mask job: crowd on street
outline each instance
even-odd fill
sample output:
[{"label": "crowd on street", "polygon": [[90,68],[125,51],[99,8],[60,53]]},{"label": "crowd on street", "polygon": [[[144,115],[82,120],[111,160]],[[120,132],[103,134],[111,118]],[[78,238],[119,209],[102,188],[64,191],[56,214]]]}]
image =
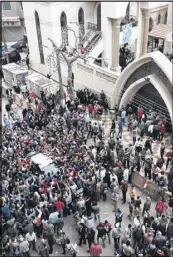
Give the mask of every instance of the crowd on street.
[{"label": "crowd on street", "polygon": [[[106,128],[102,115],[108,111],[108,105],[104,91],[98,96],[85,89],[77,91],[75,100],[71,100],[68,94],[63,95],[66,99],[66,105],[62,107],[58,93],[47,95],[42,92],[40,100],[35,99],[36,113],[30,108],[22,110],[22,119],[13,108],[12,90],[7,92],[8,103],[6,107],[7,114],[3,114],[3,124],[1,138],[1,232],[1,257],[30,257],[33,250],[37,256],[46,257],[54,253],[55,244],[61,249],[63,255],[74,256],[78,255],[78,249],[87,243],[88,255],[95,257],[102,256],[103,249],[113,243],[114,249],[111,256],[130,257],[169,257],[173,256],[173,146],[170,141],[169,151],[165,150],[163,139],[166,132],[166,120],[153,111],[146,112],[139,106],[135,112],[130,104],[119,111],[116,105],[108,139],[105,135]],[[143,169],[146,182],[144,189],[146,189],[148,181],[153,181],[157,186],[159,191],[157,200],[155,204],[155,213],[151,213],[151,207],[152,197],[146,195],[143,203],[140,195],[137,195],[135,187],[132,182],[134,172],[141,172]],[[32,152],[42,153],[52,158],[56,167],[56,172],[51,170],[45,172],[27,156]],[[100,202],[108,202],[108,195],[111,195],[112,213],[114,217],[114,223],[101,219]],[[66,220],[69,215],[73,215],[76,230],[73,232],[78,234],[78,242],[73,243],[63,229]],[[123,135],[125,125],[132,134],[132,140],[128,147],[124,146]],[[129,223],[125,230],[121,230],[125,214],[122,210],[122,205],[128,205],[129,213],[128,212]],[[154,142],[159,142],[160,148],[160,158],[155,158],[153,148]],[[169,197],[165,199],[164,191],[170,191]]]}]

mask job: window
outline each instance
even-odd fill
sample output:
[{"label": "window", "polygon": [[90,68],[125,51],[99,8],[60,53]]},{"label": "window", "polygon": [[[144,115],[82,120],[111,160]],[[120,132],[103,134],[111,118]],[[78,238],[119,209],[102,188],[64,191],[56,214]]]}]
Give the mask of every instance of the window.
[{"label": "window", "polygon": [[165,14],[164,20],[164,24],[167,24],[167,11]]},{"label": "window", "polygon": [[43,65],[45,63],[44,60],[44,56],[43,47],[42,40],[41,29],[40,25],[39,16],[37,11],[35,11],[35,19],[36,27],[37,35],[39,50],[40,57],[40,61]]},{"label": "window", "polygon": [[160,24],[161,20],[161,15],[159,14],[157,22],[157,25]]},{"label": "window", "polygon": [[79,29],[79,34],[81,40],[82,35],[83,37],[85,33],[84,22],[84,12],[82,8],[80,8],[78,13],[78,17]]},{"label": "window", "polygon": [[84,24],[84,12],[82,8],[80,8],[78,14],[78,20],[79,24]]},{"label": "window", "polygon": [[67,25],[67,21],[66,14],[63,12],[62,12],[60,20],[61,24],[61,27],[66,27]]},{"label": "window", "polygon": [[67,18],[65,13],[63,11],[60,17],[61,31],[62,42],[62,46],[64,47],[68,45],[68,35],[67,22]]},{"label": "window", "polygon": [[125,20],[128,24],[130,20],[130,4],[129,2],[126,9],[126,13]]},{"label": "window", "polygon": [[97,8],[97,30],[100,31],[101,31],[101,4],[99,4]]},{"label": "window", "polygon": [[11,6],[10,2],[3,2],[3,10],[11,10]]},{"label": "window", "polygon": [[20,3],[20,7],[22,11],[23,10],[23,6],[22,2],[18,2]]},{"label": "window", "polygon": [[149,23],[149,32],[152,30],[153,26],[153,20],[150,16]]}]

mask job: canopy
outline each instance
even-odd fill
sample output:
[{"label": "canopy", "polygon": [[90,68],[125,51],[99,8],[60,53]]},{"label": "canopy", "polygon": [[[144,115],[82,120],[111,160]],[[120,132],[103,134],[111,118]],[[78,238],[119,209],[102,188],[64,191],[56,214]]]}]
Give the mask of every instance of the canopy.
[{"label": "canopy", "polygon": [[162,39],[166,39],[166,38],[172,31],[172,24],[160,24],[156,26],[147,34],[151,37]]}]

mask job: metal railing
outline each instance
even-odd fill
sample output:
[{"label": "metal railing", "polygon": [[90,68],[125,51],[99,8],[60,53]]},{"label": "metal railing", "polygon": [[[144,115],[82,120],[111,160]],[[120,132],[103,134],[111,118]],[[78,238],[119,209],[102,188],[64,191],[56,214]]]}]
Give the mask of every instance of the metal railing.
[{"label": "metal railing", "polygon": [[92,35],[93,34],[93,30],[90,30],[81,38],[80,43],[80,44],[84,44]]},{"label": "metal railing", "polygon": [[98,33],[97,33],[89,43],[89,45],[87,45],[85,49],[87,49],[87,51],[88,53],[92,51],[94,47],[95,47],[102,37],[102,33],[100,32]]}]

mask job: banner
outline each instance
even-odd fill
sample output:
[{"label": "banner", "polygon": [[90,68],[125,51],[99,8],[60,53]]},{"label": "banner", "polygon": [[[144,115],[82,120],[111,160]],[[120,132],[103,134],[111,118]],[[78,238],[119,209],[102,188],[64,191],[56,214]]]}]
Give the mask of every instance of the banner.
[{"label": "banner", "polygon": [[122,44],[125,44],[129,42],[131,37],[132,31],[132,23],[128,23],[130,24],[123,25],[122,28],[122,33],[123,39],[122,40]]}]

